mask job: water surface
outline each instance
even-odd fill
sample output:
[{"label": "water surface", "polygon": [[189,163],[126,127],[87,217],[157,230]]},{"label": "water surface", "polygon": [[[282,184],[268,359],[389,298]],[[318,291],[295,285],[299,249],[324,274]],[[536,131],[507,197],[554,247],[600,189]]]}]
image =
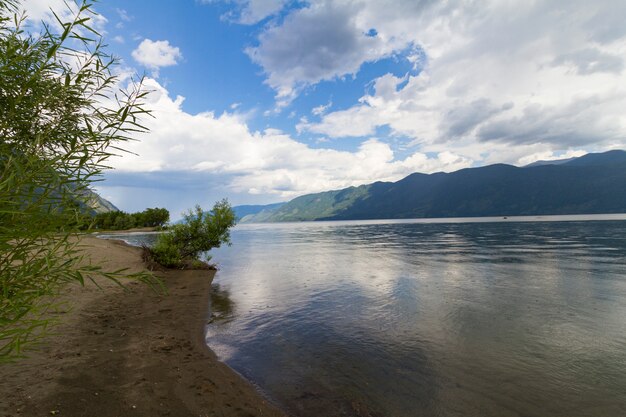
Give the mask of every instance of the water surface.
[{"label": "water surface", "polygon": [[339,222],[244,225],[233,230],[233,246],[215,251],[214,260],[219,264],[207,342],[219,356],[292,414],[302,416],[626,416],[626,221],[535,222],[530,218],[523,222],[416,222]]}]

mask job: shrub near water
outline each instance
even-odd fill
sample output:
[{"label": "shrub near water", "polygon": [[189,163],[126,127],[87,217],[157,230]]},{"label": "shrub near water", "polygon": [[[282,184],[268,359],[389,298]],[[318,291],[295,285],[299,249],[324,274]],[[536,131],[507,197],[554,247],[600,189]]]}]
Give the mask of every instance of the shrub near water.
[{"label": "shrub near water", "polygon": [[148,208],[142,212],[128,213],[120,211],[113,211],[96,214],[93,218],[89,217],[84,220],[84,229],[89,228],[107,230],[123,230],[138,227],[164,227],[169,220],[170,215],[168,210],[164,208]]},{"label": "shrub near water", "polygon": [[197,268],[205,265],[211,259],[207,253],[210,249],[217,248],[224,244],[230,245],[230,230],[235,224],[236,216],[227,200],[222,200],[214,205],[213,209],[207,212],[203,211],[200,206],[196,206],[194,210],[188,212],[181,223],[173,225],[166,233],[159,235],[157,241],[150,251],[152,259],[164,267],[173,268]]}]

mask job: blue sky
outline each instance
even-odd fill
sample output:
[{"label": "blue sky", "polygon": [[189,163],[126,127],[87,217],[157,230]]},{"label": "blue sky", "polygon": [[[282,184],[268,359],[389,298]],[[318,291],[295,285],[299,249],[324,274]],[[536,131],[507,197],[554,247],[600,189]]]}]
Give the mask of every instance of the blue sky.
[{"label": "blue sky", "polygon": [[[227,0],[134,1],[104,0],[95,6],[101,17],[97,23],[109,45],[109,51],[120,57],[123,72],[146,73],[154,119],[149,121],[150,132],[128,148],[138,156],[126,155],[113,161],[114,168],[96,188],[121,209],[132,211],[162,205],[176,214],[197,203],[208,206],[225,196],[235,204],[266,203],[288,200],[298,195],[383,180],[395,181],[413,172],[449,171],[494,163],[528,164],[536,160],[575,156],[590,152],[626,147],[626,81],[624,63],[626,52],[626,4],[619,0],[507,2],[496,1],[336,0]],[[33,20],[47,19],[46,8],[63,8],[61,0],[28,0],[24,3]]]},{"label": "blue sky", "polygon": [[[98,10],[115,24],[108,28],[107,38],[113,51],[138,70],[150,73],[150,69],[138,63],[131,55],[143,39],[166,40],[173,46],[180,48],[183,56],[176,65],[159,69],[159,80],[173,94],[182,94],[186,97],[184,110],[194,113],[210,110],[220,113],[231,109],[231,105],[241,103],[241,111],[247,111],[257,108],[272,108],[274,93],[268,86],[263,85],[264,78],[259,67],[252,63],[242,48],[253,43],[255,31],[253,27],[226,22],[221,17],[229,9],[221,4],[204,5],[197,2],[155,1],[105,1],[98,5]],[[114,41],[115,36],[121,36],[124,43]],[[121,18],[122,14],[128,16],[127,20]]]}]

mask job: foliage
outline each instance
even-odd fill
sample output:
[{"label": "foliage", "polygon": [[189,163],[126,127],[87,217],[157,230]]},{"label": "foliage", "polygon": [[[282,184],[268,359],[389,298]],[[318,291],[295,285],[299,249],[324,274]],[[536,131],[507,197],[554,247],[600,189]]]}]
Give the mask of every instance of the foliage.
[{"label": "foliage", "polygon": [[142,212],[128,213],[121,211],[112,211],[104,213],[98,213],[92,218],[86,218],[84,221],[85,228],[89,227],[93,229],[110,230],[124,230],[139,227],[163,227],[169,221],[170,215],[168,210],[164,208],[148,208]]},{"label": "foliage", "polygon": [[141,213],[137,213],[137,224],[140,224],[145,227],[161,227],[165,225],[170,219],[170,215],[168,210],[164,208],[148,208]]},{"label": "foliage", "polygon": [[161,234],[151,250],[153,259],[163,266],[171,268],[183,268],[192,266],[199,260],[207,261],[211,258],[206,252],[213,248],[217,248],[224,244],[230,245],[230,230],[235,224],[236,219],[235,214],[227,200],[222,200],[214,205],[211,211],[207,212],[203,211],[200,206],[196,206],[195,210],[187,212],[182,222],[171,226],[168,232]]},{"label": "foliage", "polygon": [[56,16],[59,30],[45,24],[39,34],[23,31],[25,19],[13,1],[0,0],[0,362],[20,356],[25,346],[38,338],[50,322],[46,313],[63,284],[103,276],[117,281],[122,278],[138,278],[152,282],[149,275],[128,275],[123,271],[106,272],[96,265],[91,265],[83,257],[75,234],[81,213],[77,196],[85,195],[88,187],[106,167],[106,161],[135,132],[145,131],[138,118],[149,113],[141,106],[145,93],[141,81],[130,81],[127,88],[117,88],[119,80],[111,73],[116,61],[105,53],[100,35],[89,26],[94,14],[89,3],[78,4],[78,12],[70,22],[63,22]]}]

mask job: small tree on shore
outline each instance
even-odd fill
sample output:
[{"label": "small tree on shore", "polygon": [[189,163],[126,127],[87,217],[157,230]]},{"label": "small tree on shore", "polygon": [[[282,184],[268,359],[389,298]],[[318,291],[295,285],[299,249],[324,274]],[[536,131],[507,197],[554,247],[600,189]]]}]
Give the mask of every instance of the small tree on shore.
[{"label": "small tree on shore", "polygon": [[[118,80],[111,70],[117,61],[105,53],[100,35],[90,26],[94,13],[89,3],[69,3],[75,13],[72,21],[64,22],[56,15],[58,31],[45,24],[39,35],[23,31],[25,17],[19,12],[18,1],[0,0],[0,362],[11,359],[21,354],[25,346],[37,339],[50,322],[48,311],[53,304],[52,297],[60,293],[63,284],[70,282],[82,283],[98,274],[114,280],[130,276],[121,271],[108,272],[84,259],[75,235],[81,214],[80,198],[107,165],[107,160],[134,133],[147,130],[140,125],[139,117],[148,113],[141,105],[145,94],[141,81],[130,82],[128,87],[117,88]],[[148,273],[131,277],[150,280]]]},{"label": "small tree on shore", "polygon": [[167,268],[190,268],[197,267],[199,262],[209,262],[210,256],[207,252],[224,244],[230,244],[230,229],[236,224],[236,215],[226,199],[216,203],[211,211],[203,211],[200,206],[196,206],[194,210],[185,214],[182,222],[171,226],[168,232],[159,235],[156,243],[150,251],[154,261]]}]

